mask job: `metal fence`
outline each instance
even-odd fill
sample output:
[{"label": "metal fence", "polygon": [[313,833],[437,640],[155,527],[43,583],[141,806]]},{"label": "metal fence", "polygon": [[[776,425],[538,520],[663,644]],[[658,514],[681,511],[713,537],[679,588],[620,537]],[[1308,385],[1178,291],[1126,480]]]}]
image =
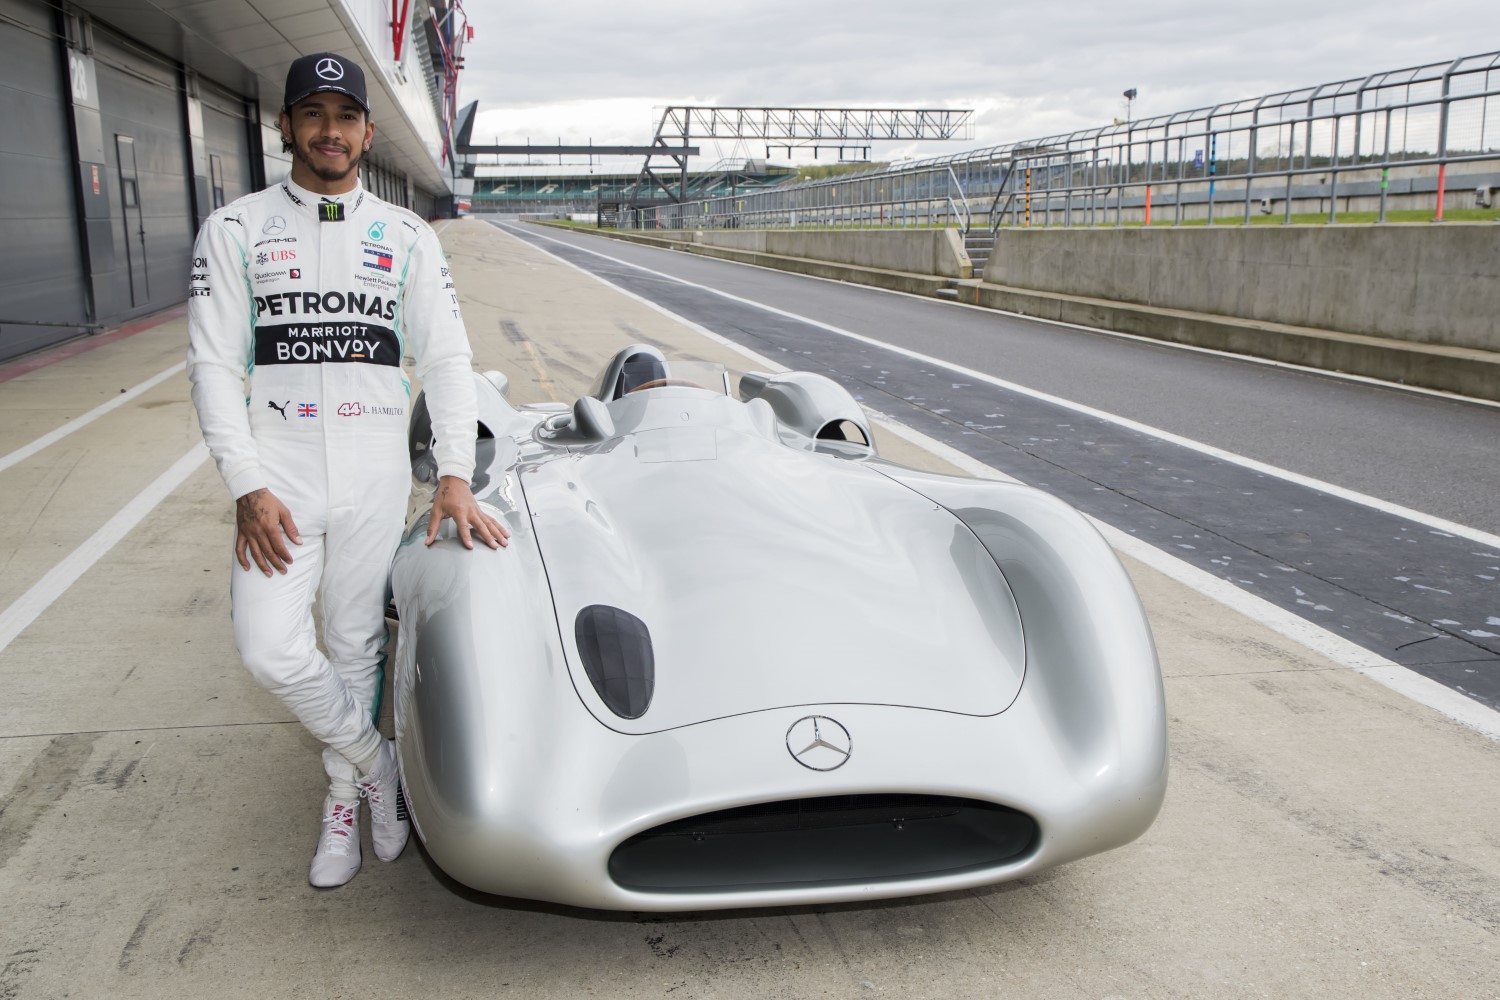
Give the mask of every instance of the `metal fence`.
[{"label": "metal fence", "polygon": [[945,164],[846,175],[756,192],[677,204],[651,206],[640,210],[637,224],[643,228],[829,228],[885,226],[925,227],[955,225],[967,229],[971,226],[970,201],[953,168]]},{"label": "metal fence", "polygon": [[1294,215],[1315,214],[1336,222],[1341,213],[1368,212],[1383,222],[1394,208],[1423,208],[1440,220],[1459,191],[1469,206],[1491,207],[1500,184],[1500,51],[1140,120],[987,148],[740,196],[659,206],[642,212],[635,222],[645,228],[957,226],[967,231],[981,227],[1241,222],[1266,214],[1290,223]]}]

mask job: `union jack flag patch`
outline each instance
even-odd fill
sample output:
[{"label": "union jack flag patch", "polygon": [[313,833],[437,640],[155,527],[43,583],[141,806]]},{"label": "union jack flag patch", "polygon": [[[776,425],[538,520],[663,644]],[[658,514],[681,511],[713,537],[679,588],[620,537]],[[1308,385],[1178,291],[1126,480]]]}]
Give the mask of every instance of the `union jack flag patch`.
[{"label": "union jack flag patch", "polygon": [[301,419],[309,417],[313,418],[317,418],[317,404],[298,403],[298,415]]}]

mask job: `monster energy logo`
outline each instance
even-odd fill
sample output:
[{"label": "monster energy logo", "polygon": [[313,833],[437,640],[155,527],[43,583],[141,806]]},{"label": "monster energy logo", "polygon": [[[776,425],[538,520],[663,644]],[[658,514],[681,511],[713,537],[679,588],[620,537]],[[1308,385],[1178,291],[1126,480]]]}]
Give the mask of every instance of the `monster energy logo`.
[{"label": "monster energy logo", "polygon": [[321,201],[318,206],[321,221],[325,222],[344,221],[344,207],[342,203],[331,201]]}]

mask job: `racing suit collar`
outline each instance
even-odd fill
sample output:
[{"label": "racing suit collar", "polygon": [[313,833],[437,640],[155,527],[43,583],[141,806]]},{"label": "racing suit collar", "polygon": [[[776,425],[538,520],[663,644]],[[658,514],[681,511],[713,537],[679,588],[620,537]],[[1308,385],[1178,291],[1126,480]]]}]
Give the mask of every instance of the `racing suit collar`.
[{"label": "racing suit collar", "polygon": [[349,191],[334,196],[320,195],[299,185],[288,175],[282,182],[283,192],[294,207],[309,215],[316,216],[318,203],[325,201],[331,201],[343,204],[346,216],[356,211],[364,202],[366,195],[360,182],[356,181],[356,186]]}]

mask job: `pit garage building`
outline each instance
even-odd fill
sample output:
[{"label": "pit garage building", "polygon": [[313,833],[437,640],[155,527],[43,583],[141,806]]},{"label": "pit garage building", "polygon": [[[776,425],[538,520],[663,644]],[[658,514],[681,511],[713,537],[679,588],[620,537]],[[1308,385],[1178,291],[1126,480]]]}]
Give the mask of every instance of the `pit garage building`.
[{"label": "pit garage building", "polygon": [[455,184],[450,146],[461,52],[471,36],[459,0],[211,0],[82,0],[76,3],[0,0],[0,258],[0,361],[185,302],[192,243],[200,222],[215,208],[282,178],[289,167],[276,128],[286,66],[299,55],[326,50],[348,55],[365,68],[377,135],[362,171],[363,184],[377,195],[429,217],[451,213]]}]

